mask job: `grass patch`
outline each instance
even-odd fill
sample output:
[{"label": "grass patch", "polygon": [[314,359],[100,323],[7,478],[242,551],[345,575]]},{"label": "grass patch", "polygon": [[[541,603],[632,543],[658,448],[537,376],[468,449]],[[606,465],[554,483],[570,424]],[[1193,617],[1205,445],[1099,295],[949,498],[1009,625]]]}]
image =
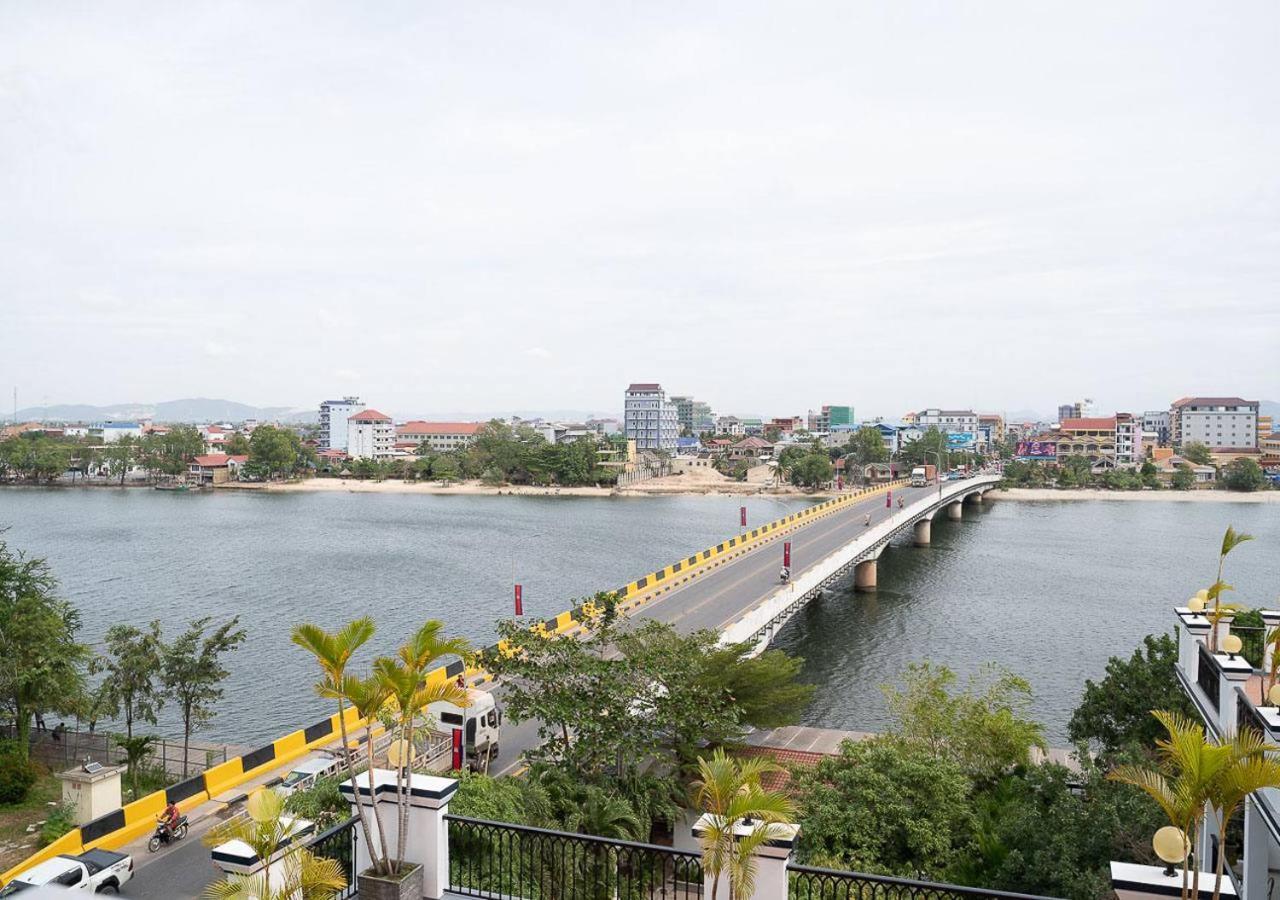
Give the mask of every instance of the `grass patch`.
[{"label": "grass patch", "polygon": [[61,800],[61,783],[58,776],[37,762],[38,776],[26,799],[18,804],[0,805],[0,871],[8,869],[38,849],[40,836],[39,829],[32,833],[27,833],[28,826],[54,815]]}]

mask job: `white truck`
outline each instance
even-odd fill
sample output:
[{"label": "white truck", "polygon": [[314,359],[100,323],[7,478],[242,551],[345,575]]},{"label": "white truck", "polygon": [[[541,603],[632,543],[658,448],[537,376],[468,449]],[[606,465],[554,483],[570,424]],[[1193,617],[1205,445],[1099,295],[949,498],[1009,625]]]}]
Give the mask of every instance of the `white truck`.
[{"label": "white truck", "polygon": [[911,486],[916,487],[922,487],[927,486],[928,480],[925,468],[922,466],[917,466],[912,469],[911,476]]},{"label": "white truck", "polygon": [[502,714],[492,693],[468,688],[469,705],[465,707],[442,701],[428,705],[427,712],[433,720],[436,733],[450,740],[449,744],[443,741],[434,742],[431,746],[445,753],[451,752],[451,737],[454,729],[462,729],[463,742],[467,764],[475,771],[486,771],[499,754],[499,742],[502,720]]},{"label": "white truck", "polygon": [[132,878],[134,869],[133,859],[125,854],[99,849],[76,855],[60,855],[44,861],[18,875],[0,891],[0,899],[18,895],[37,897],[56,891],[58,896],[69,891],[104,894],[118,894],[120,887]]}]

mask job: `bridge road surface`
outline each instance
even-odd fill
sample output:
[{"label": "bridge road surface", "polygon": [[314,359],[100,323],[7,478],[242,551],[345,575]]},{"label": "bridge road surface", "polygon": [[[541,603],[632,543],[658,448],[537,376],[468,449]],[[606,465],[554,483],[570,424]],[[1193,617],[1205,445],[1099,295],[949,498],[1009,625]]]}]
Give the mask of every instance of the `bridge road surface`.
[{"label": "bridge road surface", "polygon": [[[886,508],[883,491],[787,533],[780,538],[758,546],[727,563],[703,573],[683,585],[645,603],[627,618],[642,620],[651,619],[671,624],[682,634],[705,629],[723,630],[780,588],[779,571],[782,565],[782,541],[792,541],[792,577],[798,576],[866,531],[864,520],[869,512],[872,526],[896,513],[899,496],[907,507],[932,495],[936,500],[938,485],[920,488],[894,487],[892,508]],[[504,719],[500,749],[501,753],[492,774],[511,775],[523,768],[522,753],[538,745],[537,722],[525,722],[515,725]],[[493,690],[501,703],[503,687],[494,683],[485,689]]]},{"label": "bridge road surface", "polygon": [[[792,541],[792,576],[797,576],[863,533],[865,515],[870,512],[873,525],[895,513],[899,496],[908,506],[938,492],[937,485],[923,488],[894,487],[892,509],[886,508],[883,492],[793,530],[699,576],[638,608],[631,618],[668,622],[684,634],[706,628],[721,630],[778,590],[783,540]],[[123,849],[133,854],[137,868],[134,879],[123,888],[122,896],[134,898],[197,898],[206,885],[222,875],[212,863],[209,849],[199,840],[218,820],[209,819],[196,823],[186,840],[149,855],[142,840]],[[515,725],[504,719],[500,758],[490,774],[511,775],[523,769],[523,752],[538,745],[537,721]],[[503,686],[491,684],[484,688],[495,692],[501,703]]]}]

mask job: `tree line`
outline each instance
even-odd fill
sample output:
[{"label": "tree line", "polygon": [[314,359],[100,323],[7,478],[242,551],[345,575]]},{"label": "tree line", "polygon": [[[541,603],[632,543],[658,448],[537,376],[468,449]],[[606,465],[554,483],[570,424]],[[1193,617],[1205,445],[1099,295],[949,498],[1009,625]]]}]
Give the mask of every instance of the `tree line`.
[{"label": "tree line", "polygon": [[157,725],[157,714],[166,703],[174,705],[182,722],[184,772],[188,763],[190,736],[210,721],[223,694],[222,682],[228,674],[222,658],[247,638],[236,617],[217,625],[208,617],[198,618],[172,640],[165,640],[158,620],[143,628],[126,624],[113,625],[106,634],[101,655],[80,640],[81,615],[74,605],[57,596],[57,582],[46,560],[13,550],[0,540],[0,705],[15,734],[0,753],[0,786],[11,785],[0,793],[0,803],[20,800],[37,777],[29,756],[32,725],[51,714],[88,722],[91,732],[101,720],[118,720],[125,730],[115,738],[126,758],[131,786],[137,796],[140,768],[157,737],[134,733],[138,725]]}]

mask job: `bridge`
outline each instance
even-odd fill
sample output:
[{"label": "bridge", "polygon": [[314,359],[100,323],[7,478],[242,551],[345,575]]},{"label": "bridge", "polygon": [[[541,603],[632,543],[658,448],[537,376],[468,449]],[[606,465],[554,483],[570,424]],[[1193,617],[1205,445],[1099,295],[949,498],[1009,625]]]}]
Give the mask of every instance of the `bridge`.
[{"label": "bridge", "polygon": [[[981,503],[984,494],[998,483],[999,475],[986,474],[919,488],[898,483],[849,493],[741,534],[624,586],[623,610],[628,617],[666,622],[685,634],[705,628],[721,632],[723,642],[750,642],[762,653],[786,622],[831,583],[852,573],[856,589],[868,591],[876,588],[878,560],[893,538],[911,529],[915,545],[930,544],[932,520],[945,513],[951,519],[962,519],[965,505]],[[133,803],[76,830],[6,874],[8,878],[47,855],[94,846],[126,849],[134,854],[138,877],[128,886],[128,894],[139,899],[196,896],[214,873],[209,863],[209,851],[199,840],[244,793],[279,778],[296,758],[334,740],[336,716]],[[145,836],[166,798],[180,800],[184,811],[193,815],[193,830],[188,840],[155,856],[144,851]],[[537,745],[537,723],[508,724],[503,728],[502,755],[492,774],[507,775],[520,771],[523,751]],[[581,626],[576,609],[547,620],[538,626],[548,632],[567,633]],[[785,540],[791,543],[792,581],[783,586],[778,579]],[[451,679],[463,671],[459,662],[437,674]],[[489,682],[482,687],[502,695],[502,685]],[[360,722],[348,709],[349,725],[354,731]]]}]

